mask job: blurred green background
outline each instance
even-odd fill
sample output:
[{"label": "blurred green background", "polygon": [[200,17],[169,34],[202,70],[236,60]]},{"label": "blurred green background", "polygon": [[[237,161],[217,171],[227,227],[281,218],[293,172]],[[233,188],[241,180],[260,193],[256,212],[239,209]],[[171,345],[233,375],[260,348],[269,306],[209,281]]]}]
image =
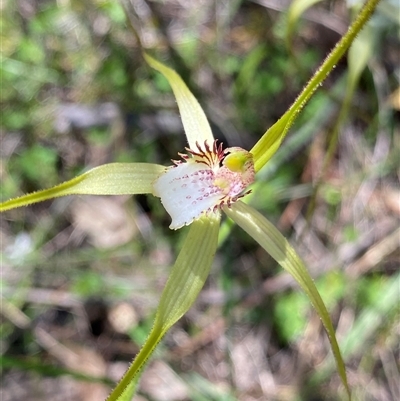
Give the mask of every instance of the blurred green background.
[{"label": "blurred green background", "polygon": [[[281,229],[304,259],[330,311],[344,355],[355,400],[399,400],[399,222],[400,218],[399,163],[399,2],[384,0],[349,57],[340,62],[299,118],[279,152],[258,175],[251,203]],[[1,336],[2,400],[103,400],[138,351],[151,326],[158,299],[186,230],[169,231],[169,218],[156,197],[68,197],[5,213],[0,220],[2,305]],[[54,185],[90,168],[108,162],[151,162],[168,165],[186,145],[176,105],[168,83],[144,63],[120,2],[110,0],[6,1],[1,2],[1,200]],[[194,307],[168,334],[143,377],[136,401],[227,400],[338,400],[344,397],[321,323],[292,280],[243,232],[235,226],[219,249],[209,280]],[[150,53],[179,72],[204,107],[216,137],[228,145],[249,149],[284,112],[349,25],[357,7],[357,1],[311,1],[238,0],[226,1],[132,0],[125,3],[128,15]]]}]

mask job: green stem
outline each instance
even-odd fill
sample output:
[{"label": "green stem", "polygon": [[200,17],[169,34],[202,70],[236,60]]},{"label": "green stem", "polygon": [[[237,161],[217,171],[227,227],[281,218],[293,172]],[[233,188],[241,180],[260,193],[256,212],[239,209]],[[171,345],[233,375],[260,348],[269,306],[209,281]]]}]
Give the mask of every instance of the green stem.
[{"label": "green stem", "polygon": [[112,392],[105,401],[118,401],[128,387],[140,372],[143,367],[164,335],[165,331],[160,327],[158,327],[156,322],[151,331],[145,343],[122,378]]},{"label": "green stem", "polygon": [[[350,46],[355,38],[370,18],[380,0],[368,0],[346,33],[337,44],[310,80],[292,105],[288,110],[262,137],[255,145],[251,151],[254,157],[255,163],[255,170],[258,171],[265,165],[278,148],[287,132],[303,108],[316,90],[326,78]],[[283,130],[277,130],[275,126],[284,123]],[[272,146],[274,147],[274,152],[267,150]]]}]

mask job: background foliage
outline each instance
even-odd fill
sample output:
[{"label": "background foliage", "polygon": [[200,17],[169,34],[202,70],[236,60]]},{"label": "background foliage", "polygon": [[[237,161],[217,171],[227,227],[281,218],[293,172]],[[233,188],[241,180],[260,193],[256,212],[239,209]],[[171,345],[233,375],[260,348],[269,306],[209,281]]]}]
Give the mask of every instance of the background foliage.
[{"label": "background foliage", "polygon": [[[400,398],[398,387],[399,375],[399,240],[398,137],[399,83],[398,22],[394,18],[396,2],[384,0],[352,55],[341,63],[304,111],[278,154],[259,174],[252,203],[284,232],[309,266],[334,321],[347,364],[350,383],[356,400],[387,400]],[[146,337],[158,299],[183,233],[168,230],[169,220],[156,198],[144,197],[67,197],[1,215],[2,287],[2,399],[100,400],[108,394],[111,382],[118,379]],[[145,161],[166,164],[186,145],[173,97],[165,80],[145,66],[133,36],[126,27],[124,9],[115,1],[17,1],[2,2],[1,129],[1,200],[59,183],[90,167],[113,161]],[[337,400],[339,383],[320,322],[290,278],[238,228],[222,244],[207,285],[193,309],[168,334],[143,379],[137,400]],[[133,22],[139,22],[145,46],[181,74],[206,110],[216,137],[230,145],[250,149],[264,131],[286,110],[324,56],[346,30],[356,2],[318,1],[299,20],[292,8],[308,2],[246,1],[133,1],[127,5]]]}]

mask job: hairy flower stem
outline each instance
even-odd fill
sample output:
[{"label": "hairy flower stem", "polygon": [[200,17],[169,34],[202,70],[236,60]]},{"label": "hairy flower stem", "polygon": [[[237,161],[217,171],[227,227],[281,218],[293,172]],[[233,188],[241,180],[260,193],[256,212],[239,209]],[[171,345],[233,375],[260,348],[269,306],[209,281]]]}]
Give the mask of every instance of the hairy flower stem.
[{"label": "hairy flower stem", "polygon": [[[317,89],[327,77],[337,63],[348,49],[358,34],[370,18],[380,0],[368,0],[353,23],[352,23],[347,32],[341,39],[327,57],[292,105],[287,111],[263,136],[250,151],[254,155],[255,169],[256,173],[269,161],[272,152],[266,152],[270,147],[271,143],[275,142],[276,136],[280,136],[282,141],[287,132],[294,122],[300,112]],[[277,133],[274,126],[284,124],[283,130]],[[279,144],[275,144],[275,148],[279,148]]]},{"label": "hairy flower stem", "polygon": [[161,327],[157,327],[153,326],[153,328],[145,343],[138,354],[136,356],[129,368],[124,375],[115,388],[106,400],[107,401],[117,401],[123,396],[125,391],[129,386],[134,379],[139,375],[141,370],[156,347],[162,338],[164,334]]}]

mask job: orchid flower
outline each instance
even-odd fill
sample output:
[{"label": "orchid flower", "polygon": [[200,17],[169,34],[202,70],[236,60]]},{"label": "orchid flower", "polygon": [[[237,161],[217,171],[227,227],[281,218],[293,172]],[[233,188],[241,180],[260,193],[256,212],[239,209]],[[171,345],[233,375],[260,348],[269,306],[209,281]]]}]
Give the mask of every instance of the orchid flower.
[{"label": "orchid flower", "polygon": [[167,331],[184,315],[194,302],[203,286],[208,275],[217,249],[221,214],[225,214],[243,229],[285,269],[290,273],[307,295],[320,317],[327,332],[340,377],[350,400],[350,391],[347,383],[346,372],[329,315],[314,283],[302,261],[290,244],[274,226],[261,214],[241,199],[249,193],[248,187],[255,179],[255,175],[270,159],[279,147],[283,139],[299,112],[347,49],[370,16],[379,0],[369,0],[361,11],[358,17],[312,78],[294,103],[275,125],[270,128],[250,151],[236,147],[224,148],[222,143],[216,143],[204,112],[195,98],[177,73],[145,53],[144,57],[147,63],[167,79],[175,95],[188,143],[185,153],[179,153],[180,158],[169,167],[148,163],[111,163],[93,169],[55,187],[19,197],[0,204],[0,212],[61,196],[79,194],[101,195],[150,194],[159,197],[171,219],[170,228],[175,230],[190,225],[186,238],[163,291],[152,329],[144,345],[123,377],[107,400],[130,400],[143,367]]}]

